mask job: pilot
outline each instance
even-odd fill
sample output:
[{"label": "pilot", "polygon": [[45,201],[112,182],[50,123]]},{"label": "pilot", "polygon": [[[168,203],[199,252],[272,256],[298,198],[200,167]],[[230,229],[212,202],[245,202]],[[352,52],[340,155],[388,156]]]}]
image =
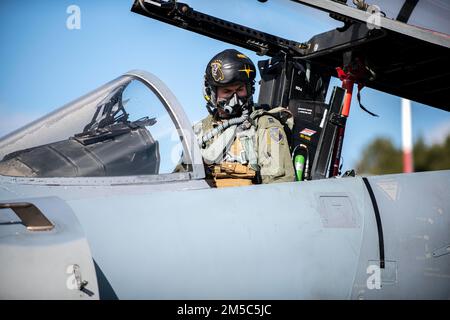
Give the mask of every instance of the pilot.
[{"label": "pilot", "polygon": [[194,132],[200,147],[208,179],[214,186],[221,187],[292,181],[296,180],[287,138],[284,128],[290,115],[286,109],[278,108],[271,110],[256,109],[253,98],[256,70],[252,61],[245,55],[234,49],[227,49],[214,56],[207,65],[204,78],[204,96],[207,102],[206,107],[209,113],[207,117],[194,125]]}]

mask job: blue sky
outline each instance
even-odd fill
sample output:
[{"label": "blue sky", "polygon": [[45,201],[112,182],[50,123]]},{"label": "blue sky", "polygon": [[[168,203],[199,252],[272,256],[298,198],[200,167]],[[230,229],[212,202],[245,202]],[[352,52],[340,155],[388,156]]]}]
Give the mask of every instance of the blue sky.
[{"label": "blue sky", "polygon": [[[207,115],[202,94],[202,79],[206,64],[213,55],[220,51],[233,46],[152,20],[130,12],[132,1],[128,0],[113,1],[99,0],[43,1],[24,1],[2,0],[0,4],[0,61],[2,73],[0,80],[0,137],[84,94],[132,69],[143,69],[156,75],[170,87],[184,108],[191,121],[196,121]],[[271,0],[264,4],[254,0],[184,0],[195,9],[293,40],[306,41],[315,34],[327,31],[340,25],[324,13],[299,5],[287,0]],[[352,168],[356,163],[364,146],[377,136],[389,137],[397,147],[401,144],[400,98],[366,88],[361,92],[364,105],[381,116],[376,119],[359,109],[356,99],[353,103],[344,143],[344,169]],[[416,103],[412,103],[413,139],[423,135],[428,143],[440,142],[442,136],[450,132],[450,113]],[[67,7],[74,4],[81,8],[81,30],[66,29]],[[262,58],[249,51],[235,47],[250,56],[255,63]]]}]

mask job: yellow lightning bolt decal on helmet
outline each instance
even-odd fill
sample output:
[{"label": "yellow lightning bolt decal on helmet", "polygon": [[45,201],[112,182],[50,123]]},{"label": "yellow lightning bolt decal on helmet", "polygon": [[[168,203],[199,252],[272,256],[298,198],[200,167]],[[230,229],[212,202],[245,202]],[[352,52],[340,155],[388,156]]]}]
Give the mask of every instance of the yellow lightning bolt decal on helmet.
[{"label": "yellow lightning bolt decal on helmet", "polygon": [[250,78],[250,72],[254,72],[254,70],[252,70],[249,66],[245,65],[244,69],[239,70],[239,71],[246,72],[248,78]]}]

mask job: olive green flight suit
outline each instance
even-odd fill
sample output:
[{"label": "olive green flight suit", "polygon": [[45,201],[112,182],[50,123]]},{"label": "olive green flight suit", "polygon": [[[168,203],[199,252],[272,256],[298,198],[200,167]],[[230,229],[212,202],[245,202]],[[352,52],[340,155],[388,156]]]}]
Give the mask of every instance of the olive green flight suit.
[{"label": "olive green flight suit", "polygon": [[[249,116],[252,124],[252,128],[239,134],[241,140],[243,135],[251,139],[249,144],[247,140],[245,144],[249,149],[248,145],[252,146],[253,152],[247,150],[247,159],[251,159],[246,163],[249,167],[260,171],[261,178],[263,183],[287,182],[295,180],[295,173],[291,158],[287,137],[282,124],[270,111],[256,110]],[[211,115],[194,125],[194,133],[198,139],[213,128],[216,122]],[[234,130],[233,125],[215,137],[206,144],[205,148],[200,148],[205,161],[208,149],[216,139],[221,139],[226,130]],[[235,140],[239,138],[235,135],[230,142],[221,147],[228,150]],[[211,165],[211,161],[217,164],[222,164],[221,160],[209,160],[207,164]],[[226,133],[230,137],[230,131]],[[256,163],[252,163],[252,157]]]}]

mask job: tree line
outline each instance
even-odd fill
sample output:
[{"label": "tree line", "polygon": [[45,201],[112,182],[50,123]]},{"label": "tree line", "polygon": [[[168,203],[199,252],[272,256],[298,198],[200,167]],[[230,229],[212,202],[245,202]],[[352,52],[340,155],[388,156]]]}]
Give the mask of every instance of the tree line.
[{"label": "tree line", "polygon": [[[383,137],[378,137],[366,146],[356,167],[358,174],[371,174],[375,175],[397,173],[403,172],[403,154],[401,149],[394,146],[390,139]],[[421,136],[415,143],[413,147],[413,152],[414,172],[450,169],[450,135],[448,135],[442,144],[427,145]]]}]

